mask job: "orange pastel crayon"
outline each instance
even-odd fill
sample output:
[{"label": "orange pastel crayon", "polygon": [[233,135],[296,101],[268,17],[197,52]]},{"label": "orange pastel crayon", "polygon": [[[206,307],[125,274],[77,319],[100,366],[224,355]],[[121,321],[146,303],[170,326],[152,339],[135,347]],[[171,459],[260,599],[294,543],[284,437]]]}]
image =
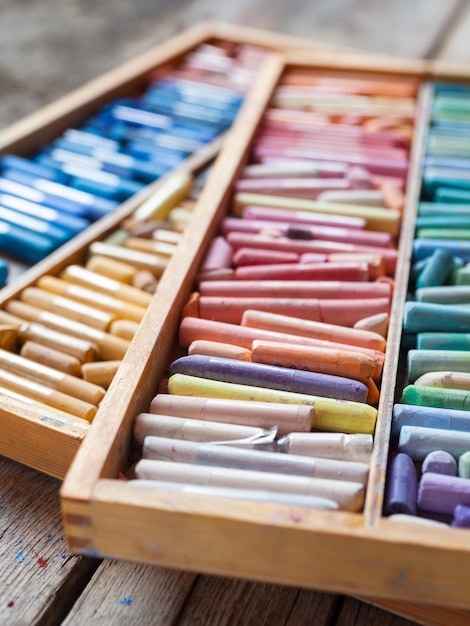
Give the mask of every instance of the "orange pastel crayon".
[{"label": "orange pastel crayon", "polygon": [[351,281],[369,281],[369,275],[368,267],[366,263],[345,263],[316,263],[260,265],[256,266],[240,267],[235,270],[235,277],[239,280],[314,280],[326,281],[330,280]]},{"label": "orange pastel crayon", "polygon": [[319,339],[363,347],[384,352],[386,344],[384,337],[379,333],[338,325],[301,319],[291,316],[286,316],[253,310],[247,310],[243,316],[241,324],[243,326]]},{"label": "orange pastel crayon", "polygon": [[371,405],[377,405],[379,401],[380,397],[380,392],[375,382],[372,378],[368,378],[365,382],[368,388],[367,403]]},{"label": "orange pastel crayon", "polygon": [[179,342],[181,346],[186,348],[195,340],[205,340],[231,344],[251,350],[253,342],[257,340],[275,341],[289,344],[340,349],[358,352],[372,358],[376,363],[374,378],[379,379],[382,370],[385,357],[383,352],[362,347],[349,345],[342,343],[260,329],[193,317],[185,317],[181,322],[179,330]]},{"label": "orange pastel crayon", "polygon": [[202,340],[196,340],[189,345],[188,352],[189,355],[201,355],[222,357],[236,360],[249,361],[251,360],[251,350],[231,344]]},{"label": "orange pastel crayon", "polygon": [[307,346],[301,346],[261,340],[255,340],[252,346],[252,362],[288,368],[292,368],[354,379],[364,383],[375,374],[375,363],[373,359],[363,354],[345,349],[341,349]]}]

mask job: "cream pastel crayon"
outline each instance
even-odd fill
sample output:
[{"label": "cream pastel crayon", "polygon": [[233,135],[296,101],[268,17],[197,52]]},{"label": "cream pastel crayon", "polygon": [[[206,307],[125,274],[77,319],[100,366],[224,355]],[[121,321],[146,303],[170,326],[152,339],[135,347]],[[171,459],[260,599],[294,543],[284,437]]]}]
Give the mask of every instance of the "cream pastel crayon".
[{"label": "cream pastel crayon", "polygon": [[366,221],[364,218],[309,211],[302,211],[288,210],[266,206],[253,206],[247,205],[242,210],[241,215],[244,220],[265,220],[275,222],[293,223],[330,226],[339,226],[345,228],[365,229]]},{"label": "cream pastel crayon", "polygon": [[381,313],[364,318],[355,323],[353,329],[360,330],[380,335],[385,338],[387,337],[390,315],[387,313]]},{"label": "cream pastel crayon", "polygon": [[83,380],[100,386],[107,389],[111,383],[121,363],[120,359],[111,361],[102,361],[82,364],[81,369],[81,373]]},{"label": "cream pastel crayon", "polygon": [[165,180],[165,184],[161,186],[137,208],[133,215],[135,221],[143,221],[153,219],[165,219],[170,209],[177,205],[180,201],[187,197],[193,183],[193,178],[189,172],[179,172],[173,174],[171,177]]},{"label": "cream pastel crayon", "polygon": [[249,489],[259,489],[292,494],[313,495],[334,500],[338,503],[340,509],[350,511],[358,511],[362,508],[364,497],[364,486],[358,483],[319,478],[287,475],[249,470],[241,470],[229,468],[214,468],[183,463],[142,459],[137,464],[135,469],[136,477],[144,479],[155,479],[164,481]]},{"label": "cream pastel crayon", "polygon": [[135,237],[128,237],[123,244],[125,248],[151,254],[161,258],[162,263],[163,263],[176,252],[177,247],[175,244],[166,242],[161,242],[151,239]]},{"label": "cream pastel crayon", "polygon": [[414,382],[415,386],[423,386],[453,389],[458,389],[470,391],[470,373],[465,372],[445,371],[440,371],[436,372],[428,372],[418,377]]},{"label": "cream pastel crayon", "polygon": [[369,464],[373,446],[373,435],[363,434],[329,433],[323,432],[312,432],[308,433],[292,432],[278,440],[278,448],[279,452],[311,456],[319,458],[328,458],[346,461],[352,461]]},{"label": "cream pastel crayon", "polygon": [[109,330],[110,334],[117,336],[128,341],[132,340],[139,327],[139,323],[131,320],[115,320],[111,325]]},{"label": "cream pastel crayon", "polygon": [[179,374],[175,374],[169,378],[168,389],[170,394],[243,400],[248,400],[294,404],[304,404],[313,406],[315,410],[315,427],[322,430],[371,434],[374,430],[378,410],[366,404],[348,401],[343,401],[311,395],[269,389],[253,386],[228,383]]},{"label": "cream pastel crayon", "polygon": [[234,400],[219,398],[209,398],[164,394],[157,394],[151,403],[149,409],[151,413],[200,420],[266,428],[276,427],[279,435],[295,432],[309,432],[314,425],[315,413],[314,408],[307,405],[301,405],[256,401]]}]

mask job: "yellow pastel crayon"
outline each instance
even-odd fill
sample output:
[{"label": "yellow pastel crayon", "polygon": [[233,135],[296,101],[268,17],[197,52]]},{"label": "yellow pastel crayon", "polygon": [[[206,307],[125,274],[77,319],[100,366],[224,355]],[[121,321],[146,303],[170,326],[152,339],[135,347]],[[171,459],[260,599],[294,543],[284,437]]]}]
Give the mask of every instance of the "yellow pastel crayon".
[{"label": "yellow pastel crayon", "polygon": [[314,423],[316,428],[323,430],[357,433],[373,434],[377,416],[377,410],[366,404],[349,401],[344,401],[316,396],[270,389],[247,385],[223,382],[181,374],[174,374],[169,378],[168,385],[169,394],[213,398],[222,398],[234,400],[245,400],[307,405],[313,406],[315,413]]}]

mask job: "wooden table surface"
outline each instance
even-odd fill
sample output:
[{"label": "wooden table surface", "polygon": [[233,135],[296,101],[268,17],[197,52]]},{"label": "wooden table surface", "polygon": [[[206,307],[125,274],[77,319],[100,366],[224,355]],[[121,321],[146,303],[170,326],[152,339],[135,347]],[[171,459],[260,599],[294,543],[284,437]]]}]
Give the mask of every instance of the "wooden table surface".
[{"label": "wooden table surface", "polygon": [[[181,0],[167,4],[153,0],[87,2],[51,0],[34,3],[6,0],[2,1],[0,75],[1,98],[0,125],[7,125],[96,75],[146,49],[196,21],[213,19],[275,30],[330,44],[411,57],[439,58],[466,63],[470,58],[470,4],[464,0],[396,0],[390,3],[385,0],[240,0],[236,3],[212,3],[207,0]],[[0,457],[0,625],[54,625],[81,626],[85,623],[118,625],[207,626],[305,626],[410,626],[413,622],[352,598],[293,588],[167,570],[155,567],[77,557],[68,553],[61,522],[58,491],[60,482]],[[470,623],[470,616],[456,610],[451,623],[433,608],[419,623],[447,626]]]}]

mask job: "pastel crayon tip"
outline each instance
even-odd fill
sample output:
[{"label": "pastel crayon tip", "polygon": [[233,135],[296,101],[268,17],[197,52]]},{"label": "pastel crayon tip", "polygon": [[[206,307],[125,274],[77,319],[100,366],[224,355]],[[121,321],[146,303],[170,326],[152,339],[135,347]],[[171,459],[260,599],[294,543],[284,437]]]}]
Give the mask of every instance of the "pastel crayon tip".
[{"label": "pastel crayon tip", "polygon": [[463,478],[470,478],[470,451],[467,451],[460,456],[458,460],[458,475]]},{"label": "pastel crayon tip", "polygon": [[448,452],[444,450],[435,450],[428,454],[423,461],[421,471],[424,473],[430,472],[455,476],[457,475],[457,463],[454,457]]},{"label": "pastel crayon tip", "polygon": [[451,523],[451,527],[464,528],[470,528],[470,506],[466,506],[459,503],[454,509],[454,514],[453,512],[454,517]]},{"label": "pastel crayon tip", "polygon": [[388,313],[381,313],[358,320],[354,325],[353,328],[361,330],[365,330],[377,333],[378,334],[385,338],[387,337],[389,322],[390,317]]},{"label": "pastel crayon tip", "polygon": [[398,513],[414,515],[416,511],[417,491],[418,487],[416,470],[411,457],[403,453],[399,453],[393,459],[390,467],[385,503],[385,513],[388,515]]}]

